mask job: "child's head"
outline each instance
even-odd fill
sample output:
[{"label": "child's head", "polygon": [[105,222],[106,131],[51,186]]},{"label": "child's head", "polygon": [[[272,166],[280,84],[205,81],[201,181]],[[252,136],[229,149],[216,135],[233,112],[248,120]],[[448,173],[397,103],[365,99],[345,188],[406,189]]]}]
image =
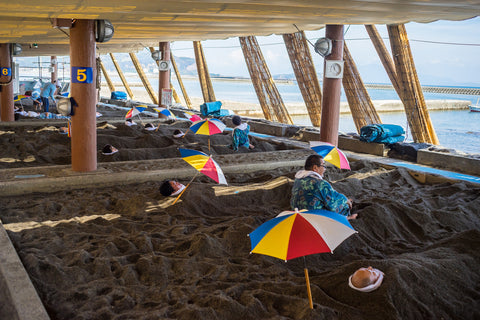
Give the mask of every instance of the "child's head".
[{"label": "child's head", "polygon": [[242,120],[240,116],[236,115],[232,117],[232,123],[237,126],[241,124],[242,122]]}]

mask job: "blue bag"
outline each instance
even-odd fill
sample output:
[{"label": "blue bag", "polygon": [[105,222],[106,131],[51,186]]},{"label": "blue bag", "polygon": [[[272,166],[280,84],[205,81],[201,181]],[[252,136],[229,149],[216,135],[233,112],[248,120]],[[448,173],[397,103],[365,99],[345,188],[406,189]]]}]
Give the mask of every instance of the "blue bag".
[{"label": "blue bag", "polygon": [[202,115],[203,116],[214,115],[217,113],[219,113],[222,105],[222,102],[220,101],[215,101],[213,102],[207,102],[201,105],[200,106],[200,111]]},{"label": "blue bag", "polygon": [[127,95],[126,92],[118,91],[114,91],[112,92],[111,93],[111,99],[121,100],[125,100],[127,99]]},{"label": "blue bag", "polygon": [[390,144],[398,142],[402,142],[405,138],[404,136],[405,132],[403,127],[397,125],[387,124],[374,124],[365,126],[360,129],[360,140],[365,142],[386,143]]}]

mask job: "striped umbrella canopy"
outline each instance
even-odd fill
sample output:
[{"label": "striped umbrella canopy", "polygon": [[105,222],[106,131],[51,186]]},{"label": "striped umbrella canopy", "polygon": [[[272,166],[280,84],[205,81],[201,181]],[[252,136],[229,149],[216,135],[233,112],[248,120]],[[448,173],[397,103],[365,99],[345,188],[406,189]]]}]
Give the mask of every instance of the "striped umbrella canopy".
[{"label": "striped umbrella canopy", "polygon": [[190,121],[194,122],[202,120],[202,118],[196,114],[192,112],[184,112],[184,114]]},{"label": "striped umbrella canopy", "polygon": [[197,134],[206,135],[211,135],[215,134],[222,133],[226,126],[222,121],[212,118],[214,119],[207,119],[201,120],[194,122],[190,128],[191,131]]},{"label": "striped umbrella canopy", "polygon": [[350,167],[348,159],[342,151],[333,145],[329,143],[318,141],[310,141],[310,148],[318,154],[323,157],[324,160],[328,162],[341,169],[346,169],[350,170]]},{"label": "striped umbrella canopy", "polygon": [[196,150],[186,149],[180,148],[179,150],[184,161],[185,161],[201,173],[202,173],[211,178],[218,183],[227,185],[225,177],[221,168],[211,157],[204,153]]},{"label": "striped umbrella canopy", "polygon": [[15,95],[14,98],[14,102],[20,101],[24,99],[28,98],[31,96],[23,95]]},{"label": "striped umbrella canopy", "polygon": [[331,252],[346,239],[356,232],[350,224],[345,216],[326,210],[296,210],[294,211],[285,211],[281,213],[276,217],[264,223],[251,233],[249,235],[251,243],[251,253],[256,253],[275,257],[286,261],[292,259],[312,254],[327,252]]},{"label": "striped umbrella canopy", "polygon": [[140,114],[142,112],[148,108],[145,106],[135,106],[130,109],[125,116],[125,119],[131,118],[135,116]]},{"label": "striped umbrella canopy", "polygon": [[153,109],[158,112],[160,114],[162,114],[166,116],[166,117],[170,117],[171,118],[176,119],[175,115],[168,109],[160,107],[155,108]]}]

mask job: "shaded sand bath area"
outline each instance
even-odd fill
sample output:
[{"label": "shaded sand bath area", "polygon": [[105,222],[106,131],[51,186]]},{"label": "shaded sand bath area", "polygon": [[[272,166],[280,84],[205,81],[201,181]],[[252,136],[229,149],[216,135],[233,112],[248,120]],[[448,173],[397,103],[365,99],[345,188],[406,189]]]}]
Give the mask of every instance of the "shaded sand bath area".
[{"label": "shaded sand bath area", "polygon": [[[201,1],[103,1],[95,6],[76,0],[53,4],[43,0],[33,3],[2,1],[0,44],[0,319],[28,320],[151,319],[480,319],[479,263],[480,225],[479,215],[480,193],[478,157],[462,156],[440,148],[422,93],[404,23],[471,19],[480,13],[480,4],[470,1],[340,1]],[[204,102],[217,102],[200,41],[208,39],[238,38],[265,120],[244,119],[251,125],[253,150],[242,148],[237,153],[230,149],[232,124],[230,117],[220,117],[229,128],[213,137],[194,134],[187,119],[166,120],[142,115],[136,127],[125,125],[125,110],[100,102],[100,72],[104,73],[110,91],[115,91],[97,55],[117,53],[127,51],[153,104],[147,107],[169,107],[179,118],[184,110],[169,83],[172,71],[182,83],[170,47],[170,41],[193,41],[197,71]],[[343,242],[331,253],[314,254],[286,262],[269,256],[251,254],[248,234],[289,207],[295,173],[302,168],[305,158],[313,153],[307,142],[313,139],[336,144],[347,152],[352,170],[341,170],[329,165],[324,176],[335,189],[353,199],[353,212],[359,216],[350,223],[357,232]],[[364,25],[394,88],[402,102],[415,146],[391,153],[384,145],[362,143],[354,137],[338,136],[339,101],[342,85],[357,129],[381,121],[364,86],[344,38],[344,24]],[[15,118],[14,101],[17,72],[13,56],[50,56],[52,87],[58,77],[58,56],[70,56],[70,80],[67,93],[56,101],[70,104],[70,136],[58,131],[68,123],[64,120]],[[294,126],[289,111],[279,96],[255,36],[282,34],[309,117],[319,131]],[[179,147],[210,153],[224,172],[228,185],[218,185],[180,159]],[[358,268],[372,266],[386,274],[382,285],[370,294],[349,288],[348,277]],[[324,29],[326,34],[316,42],[314,51],[324,58],[322,89],[313,64],[304,31]],[[152,88],[134,52],[148,47],[158,68],[158,88]],[[161,195],[158,188],[164,179],[176,179],[185,184],[192,182],[178,202]],[[385,24],[388,28],[391,55],[373,25]],[[309,268],[313,306],[309,308],[303,268]],[[101,153],[104,144],[114,145],[119,151],[108,156]],[[143,121],[160,125],[156,131],[145,131]],[[173,132],[179,129],[187,133],[183,139],[173,139]],[[184,88],[180,88],[187,108],[193,107]],[[129,86],[122,82],[132,102]]]},{"label": "shaded sand bath area", "polygon": [[[328,167],[326,177],[336,189],[354,199],[354,211],[360,217],[350,222],[358,233],[345,240],[333,253],[316,254],[286,262],[267,256],[250,254],[249,233],[282,211],[290,209],[289,202],[295,172],[301,168],[306,156],[313,153],[302,140],[262,135],[252,136],[254,150],[241,149],[236,153],[229,149],[230,133],[211,136],[211,152],[225,173],[229,186],[218,185],[205,176],[198,176],[179,201],[172,206],[173,198],[162,197],[157,189],[164,178],[176,178],[186,185],[196,172],[179,157],[178,147],[192,148],[208,152],[206,137],[189,132],[182,140],[172,139],[172,133],[177,128],[186,131],[190,122],[182,120],[163,120],[158,132],[145,131],[141,126],[125,127],[122,111],[99,108],[105,118],[98,122],[99,169],[87,175],[72,172],[68,164],[69,138],[55,130],[63,124],[56,120],[43,124],[21,119],[17,126],[2,127],[2,141],[14,139],[18,148],[5,150],[8,157],[27,160],[27,152],[36,161],[21,163],[2,163],[2,187],[9,187],[11,195],[0,197],[0,219],[50,319],[438,319],[474,319],[479,317],[479,265],[480,223],[478,213],[480,185],[462,181],[440,180],[434,183],[421,183],[402,167],[386,167],[364,155],[349,152],[352,171]],[[378,290],[367,294],[348,288],[348,278],[356,269],[370,265],[385,272],[384,282]],[[303,269],[305,262],[309,268],[314,308],[309,310]],[[106,142],[118,147],[119,153],[109,157],[101,155],[100,148]],[[15,186],[22,186],[24,194],[15,195]],[[145,122],[158,120],[143,117]],[[117,177],[129,182],[118,183]]]}]

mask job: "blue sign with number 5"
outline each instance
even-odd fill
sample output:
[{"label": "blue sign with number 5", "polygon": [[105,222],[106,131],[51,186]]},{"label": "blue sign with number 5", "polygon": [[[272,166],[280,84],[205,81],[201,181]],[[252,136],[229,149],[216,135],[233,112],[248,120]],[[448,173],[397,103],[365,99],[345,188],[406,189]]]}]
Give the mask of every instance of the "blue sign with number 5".
[{"label": "blue sign with number 5", "polygon": [[93,69],[90,67],[72,67],[71,72],[72,78],[72,82],[75,83],[92,83],[93,81]]},{"label": "blue sign with number 5", "polygon": [[0,68],[0,76],[11,76],[11,68],[10,68],[2,67],[4,68]]}]

